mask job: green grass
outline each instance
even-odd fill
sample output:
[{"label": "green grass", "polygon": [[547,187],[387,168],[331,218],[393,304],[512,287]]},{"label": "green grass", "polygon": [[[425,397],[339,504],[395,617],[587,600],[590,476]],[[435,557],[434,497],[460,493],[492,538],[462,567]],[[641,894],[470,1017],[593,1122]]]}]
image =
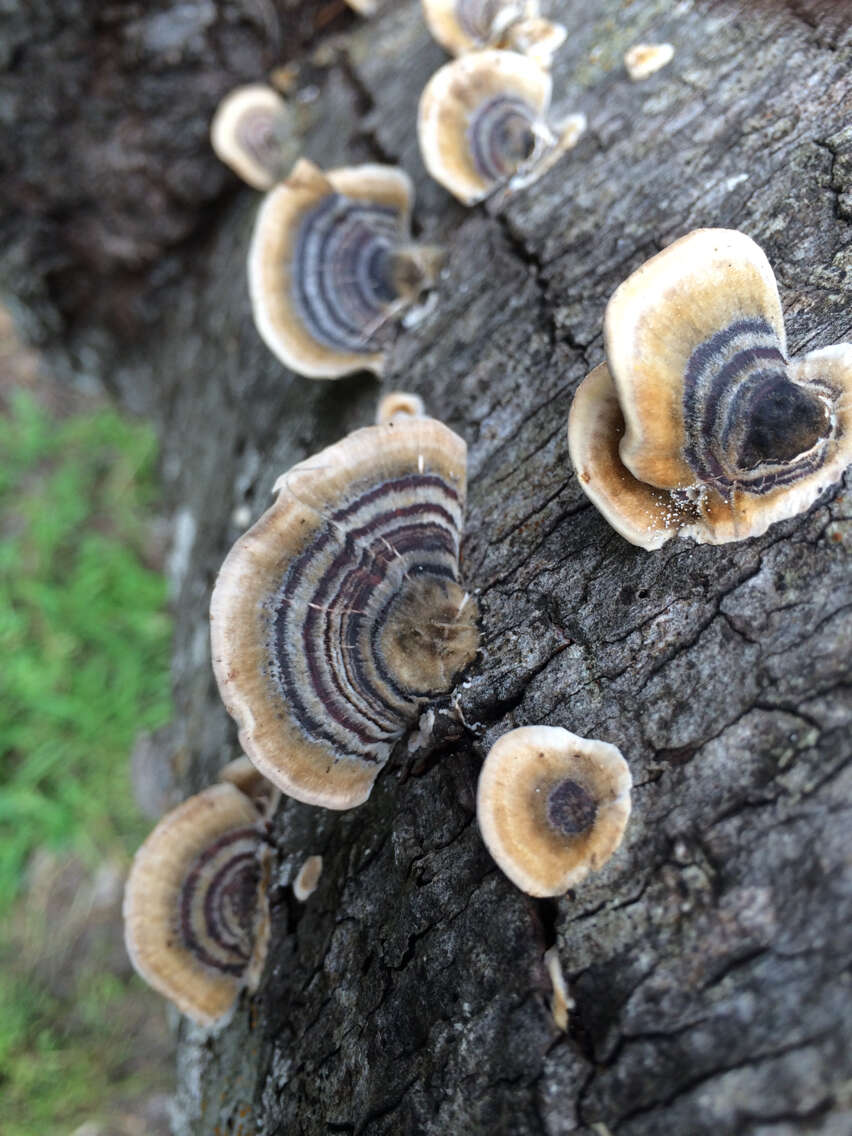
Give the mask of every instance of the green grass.
[{"label": "green grass", "polygon": [[36,846],[70,844],[94,857],[134,846],[143,832],[130,792],[128,754],[136,732],[163,724],[170,715],[168,664],[171,624],[165,609],[165,582],[141,560],[154,490],[155,440],[150,430],[107,409],[57,422],[29,397],[17,395],[10,416],[0,419],[0,698],[0,915],[14,897],[26,860]]},{"label": "green grass", "polygon": [[[31,855],[38,849],[59,850],[59,865],[72,856],[81,865],[82,888],[100,863],[123,864],[150,827],[133,805],[128,756],[137,732],[164,724],[171,712],[169,669],[171,629],[164,578],[144,563],[155,494],[156,443],[151,430],[108,409],[58,420],[29,396],[18,393],[7,416],[0,415],[0,912],[0,1130],[12,1136],[60,1136],[103,1110],[108,1101],[144,1093],[163,1081],[162,1060],[154,1071],[133,1056],[138,1034],[163,1015],[159,1001],[132,978],[116,970],[117,925],[91,939],[85,911],[67,955],[58,954],[68,933],[67,911],[39,911],[29,895],[17,900]],[[155,1028],[149,1061],[154,1066],[162,1042]],[[51,965],[58,966],[65,986],[44,978]]]},{"label": "green grass", "polygon": [[168,1075],[163,1067],[170,1054],[164,1045],[161,1054],[151,1053],[151,1041],[140,1043],[140,1028],[145,1010],[138,992],[113,979],[118,989],[104,988],[102,977],[87,973],[77,985],[74,993],[84,1000],[84,1013],[69,1020],[67,1004],[36,984],[0,975],[0,1006],[14,1013],[14,1020],[5,1019],[0,1030],[0,1092],[4,1104],[0,1130],[6,1136],[66,1136],[85,1121],[123,1113],[124,1105],[168,1086]]}]

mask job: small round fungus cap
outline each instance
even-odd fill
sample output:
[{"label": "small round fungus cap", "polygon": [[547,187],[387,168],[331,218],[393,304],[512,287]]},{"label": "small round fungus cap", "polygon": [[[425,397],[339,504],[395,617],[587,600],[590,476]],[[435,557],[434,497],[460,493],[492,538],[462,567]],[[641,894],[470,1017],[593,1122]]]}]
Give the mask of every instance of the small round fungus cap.
[{"label": "small round fungus cap", "polygon": [[486,846],[501,870],[525,893],[538,897],[562,895],[609,859],[620,844],[630,813],[631,774],[618,748],[606,742],[582,738],[562,728],[535,726],[515,729],[499,738],[487,755],[480,774],[477,796],[477,820]]},{"label": "small round fungus cap", "polygon": [[552,89],[551,77],[528,58],[511,51],[487,50],[461,57],[439,69],[425,87],[419,104],[418,135],[423,159],[429,173],[465,205],[474,204],[500,189],[513,191],[535,182],[577,141],[586,124],[583,116],[573,116],[552,130],[546,120]]},{"label": "small round fungus cap", "polygon": [[398,417],[420,417],[425,415],[425,407],[422,398],[415,394],[402,391],[392,391],[380,399],[377,407],[376,424],[384,424]]},{"label": "small round fungus cap", "polygon": [[773,523],[804,511],[839,477],[852,458],[852,344],[840,344],[788,361],[783,316],[774,276],[764,254],[748,236],[731,230],[696,230],[651,259],[618,288],[607,306],[604,328],[607,363],[590,374],[578,389],[569,419],[569,448],[580,485],[613,526],[633,543],[653,550],[678,533],[701,543],[722,543],[762,534]]},{"label": "small round fungus cap", "polygon": [[241,988],[256,989],[267,950],[269,931],[267,898],[269,854],[259,828],[260,817],[249,799],[232,784],[220,783],[192,797],[163,817],[135,855],[126,887],[123,908],[126,947],[132,963],[141,977],[197,1023],[209,1027],[224,1018],[234,1005]]},{"label": "small round fungus cap", "polygon": [[263,84],[251,84],[234,89],[221,102],[211,123],[211,143],[218,157],[249,185],[263,192],[284,178],[298,155],[297,131],[292,110],[275,90]]},{"label": "small round fungus cap", "polygon": [[641,81],[648,78],[670,62],[674,56],[675,50],[672,44],[668,43],[660,44],[638,44],[629,49],[624,56],[625,67],[630,78],[634,81]]},{"label": "small round fungus cap", "polygon": [[412,189],[408,176],[400,169],[373,164],[324,172],[303,158],[288,177],[266,196],[258,214],[248,258],[248,280],[257,330],[274,354],[291,369],[310,378],[332,379],[364,368],[381,374],[394,320],[435,282],[443,256],[442,249],[411,244],[409,230]]},{"label": "small round fungus cap", "polygon": [[459,583],[459,555],[466,480],[466,448],[463,440],[434,418],[407,417],[357,431],[278,478],[275,503],[233,547],[219,574],[210,606],[213,667],[225,706],[239,724],[242,747],[264,775],[288,794],[306,803],[342,810],[363,803],[396,741],[412,726],[431,696],[449,690],[455,675],[473,659],[477,649],[476,606]]},{"label": "small round fungus cap", "polygon": [[316,889],[320,880],[323,868],[323,857],[319,855],[312,855],[307,858],[302,865],[293,883],[293,890],[295,898],[300,902],[305,902]]},{"label": "small round fungus cap", "polygon": [[508,49],[529,55],[539,66],[548,67],[556,50],[564,41],[566,34],[562,26],[541,18],[538,0],[422,0],[423,13],[431,34],[451,55],[459,56],[486,48]]}]

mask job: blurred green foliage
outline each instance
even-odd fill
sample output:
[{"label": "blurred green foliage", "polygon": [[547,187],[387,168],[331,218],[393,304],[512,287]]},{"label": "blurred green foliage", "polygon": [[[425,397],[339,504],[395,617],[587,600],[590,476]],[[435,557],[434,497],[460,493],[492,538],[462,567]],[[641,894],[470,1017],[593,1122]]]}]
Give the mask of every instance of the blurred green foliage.
[{"label": "blurred green foliage", "polygon": [[[87,1021],[69,1020],[67,1005],[33,981],[21,982],[19,977],[0,973],[0,1004],[5,1012],[0,1028],[0,1074],[3,1108],[0,1130],[6,1136],[67,1136],[81,1123],[102,1114],[122,1100],[132,1103],[136,1097],[164,1086],[163,1063],[150,1053],[150,1043],[140,1046],[143,1006],[137,991],[133,998],[121,983],[117,991],[101,989],[101,977],[88,972],[74,991],[91,1005]],[[169,1057],[164,1046],[162,1057]]]},{"label": "blurred green foliage", "polygon": [[[34,851],[64,849],[56,863],[79,862],[84,891],[100,864],[124,864],[150,827],[133,805],[128,756],[136,733],[164,724],[171,712],[169,665],[171,631],[164,578],[144,562],[156,497],[156,443],[152,430],[107,408],[58,420],[26,393],[16,393],[6,416],[0,415],[0,907],[0,1131],[11,1136],[64,1136],[118,1095],[123,1099],[163,1082],[161,1024],[140,1061],[139,1038],[162,1013],[158,1000],[125,972],[120,950],[115,970],[116,927],[96,947],[86,942],[87,911],[69,939],[68,911],[42,911],[29,895],[14,903]],[[58,992],[43,976],[48,966],[58,967],[67,988]],[[72,905],[86,899],[72,892]]]},{"label": "blurred green foliage", "polygon": [[68,843],[92,858],[135,847],[145,830],[131,798],[128,755],[136,733],[163,724],[170,715],[169,658],[171,628],[163,577],[145,566],[142,559],[154,493],[155,438],[151,430],[106,408],[58,421],[26,394],[16,394],[8,417],[0,417],[0,814],[0,914],[13,898],[29,855],[38,846]]}]

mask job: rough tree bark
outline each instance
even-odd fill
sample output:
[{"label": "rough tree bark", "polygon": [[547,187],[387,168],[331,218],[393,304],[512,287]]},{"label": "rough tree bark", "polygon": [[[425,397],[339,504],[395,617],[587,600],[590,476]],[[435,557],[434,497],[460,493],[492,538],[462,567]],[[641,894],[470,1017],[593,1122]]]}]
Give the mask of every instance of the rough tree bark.
[{"label": "rough tree bark", "polygon": [[[649,554],[619,539],[580,492],[568,458],[564,423],[577,381],[602,358],[601,319],[608,295],[635,266],[683,232],[705,224],[743,228],[765,248],[778,276],[793,353],[852,337],[852,5],[814,1],[554,0],[547,8],[571,30],[554,68],[557,110],[585,110],[590,129],[578,148],[498,215],[460,208],[425,175],[413,135],[418,93],[445,56],[427,37],[415,0],[394,0],[368,25],[331,3],[62,3],[4,14],[2,104],[7,125],[2,274],[26,329],[69,373],[96,373],[127,405],[153,415],[162,431],[164,477],[175,518],[176,722],[154,745],[164,797],[202,787],[235,751],[235,732],[215,696],[205,621],[212,580],[246,507],[257,516],[279,471],[373,417],[378,386],[364,377],[324,385],[289,375],[264,348],[252,325],[242,267],[257,197],[235,186],[205,149],[206,121],[224,89],[300,52],[306,154],[327,166],[362,159],[400,161],[416,180],[418,231],[451,250],[436,312],[399,337],[383,387],[414,390],[470,444],[470,490],[464,572],[482,607],[482,656],[455,693],[467,726],[454,736],[447,714],[413,760],[403,744],[362,808],[337,815],[286,801],[274,822],[279,855],[272,954],[258,995],[218,1037],[181,1025],[176,1131],[183,1134],[445,1133],[844,1134],[852,1125],[852,1007],[845,964],[852,946],[852,886],[849,873],[849,480],[804,515],[745,543],[714,548],[676,542]],[[488,859],[472,811],[478,766],[490,743],[508,727],[552,723],[620,745],[637,784],[627,845],[595,878],[560,901],[534,901],[517,892]],[[619,62],[628,45],[648,38],[676,44],[674,63],[645,84],[630,85]],[[567,1035],[553,1025],[542,953],[556,942],[575,1003]],[[305,854],[325,856],[320,890],[301,907],[285,888]]]}]

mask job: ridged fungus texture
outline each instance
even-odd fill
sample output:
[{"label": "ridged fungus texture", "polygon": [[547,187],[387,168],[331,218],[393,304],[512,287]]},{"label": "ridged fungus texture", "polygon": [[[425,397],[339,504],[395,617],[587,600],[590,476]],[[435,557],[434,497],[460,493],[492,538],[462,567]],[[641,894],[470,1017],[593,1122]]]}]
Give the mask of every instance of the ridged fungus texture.
[{"label": "ridged fungus texture", "polygon": [[363,803],[395,743],[410,728],[433,696],[450,690],[456,674],[471,662],[478,648],[477,608],[459,580],[459,555],[466,482],[465,442],[440,422],[427,417],[405,417],[357,431],[279,477],[276,502],[232,548],[218,576],[211,603],[212,662],[224,703],[239,725],[242,747],[261,772],[286,793],[305,802],[342,810]]},{"label": "ridged fungus texture", "polygon": [[702,543],[719,544],[760,535],[772,524],[805,512],[823,491],[839,480],[852,458],[852,344],[837,344],[788,360],[782,309],[774,276],[763,251],[743,233],[727,230],[695,230],[652,258],[619,287],[607,305],[604,330],[607,361],[590,373],[579,387],[569,415],[569,451],[580,485],[613,527],[632,543],[653,550],[678,534]]}]

